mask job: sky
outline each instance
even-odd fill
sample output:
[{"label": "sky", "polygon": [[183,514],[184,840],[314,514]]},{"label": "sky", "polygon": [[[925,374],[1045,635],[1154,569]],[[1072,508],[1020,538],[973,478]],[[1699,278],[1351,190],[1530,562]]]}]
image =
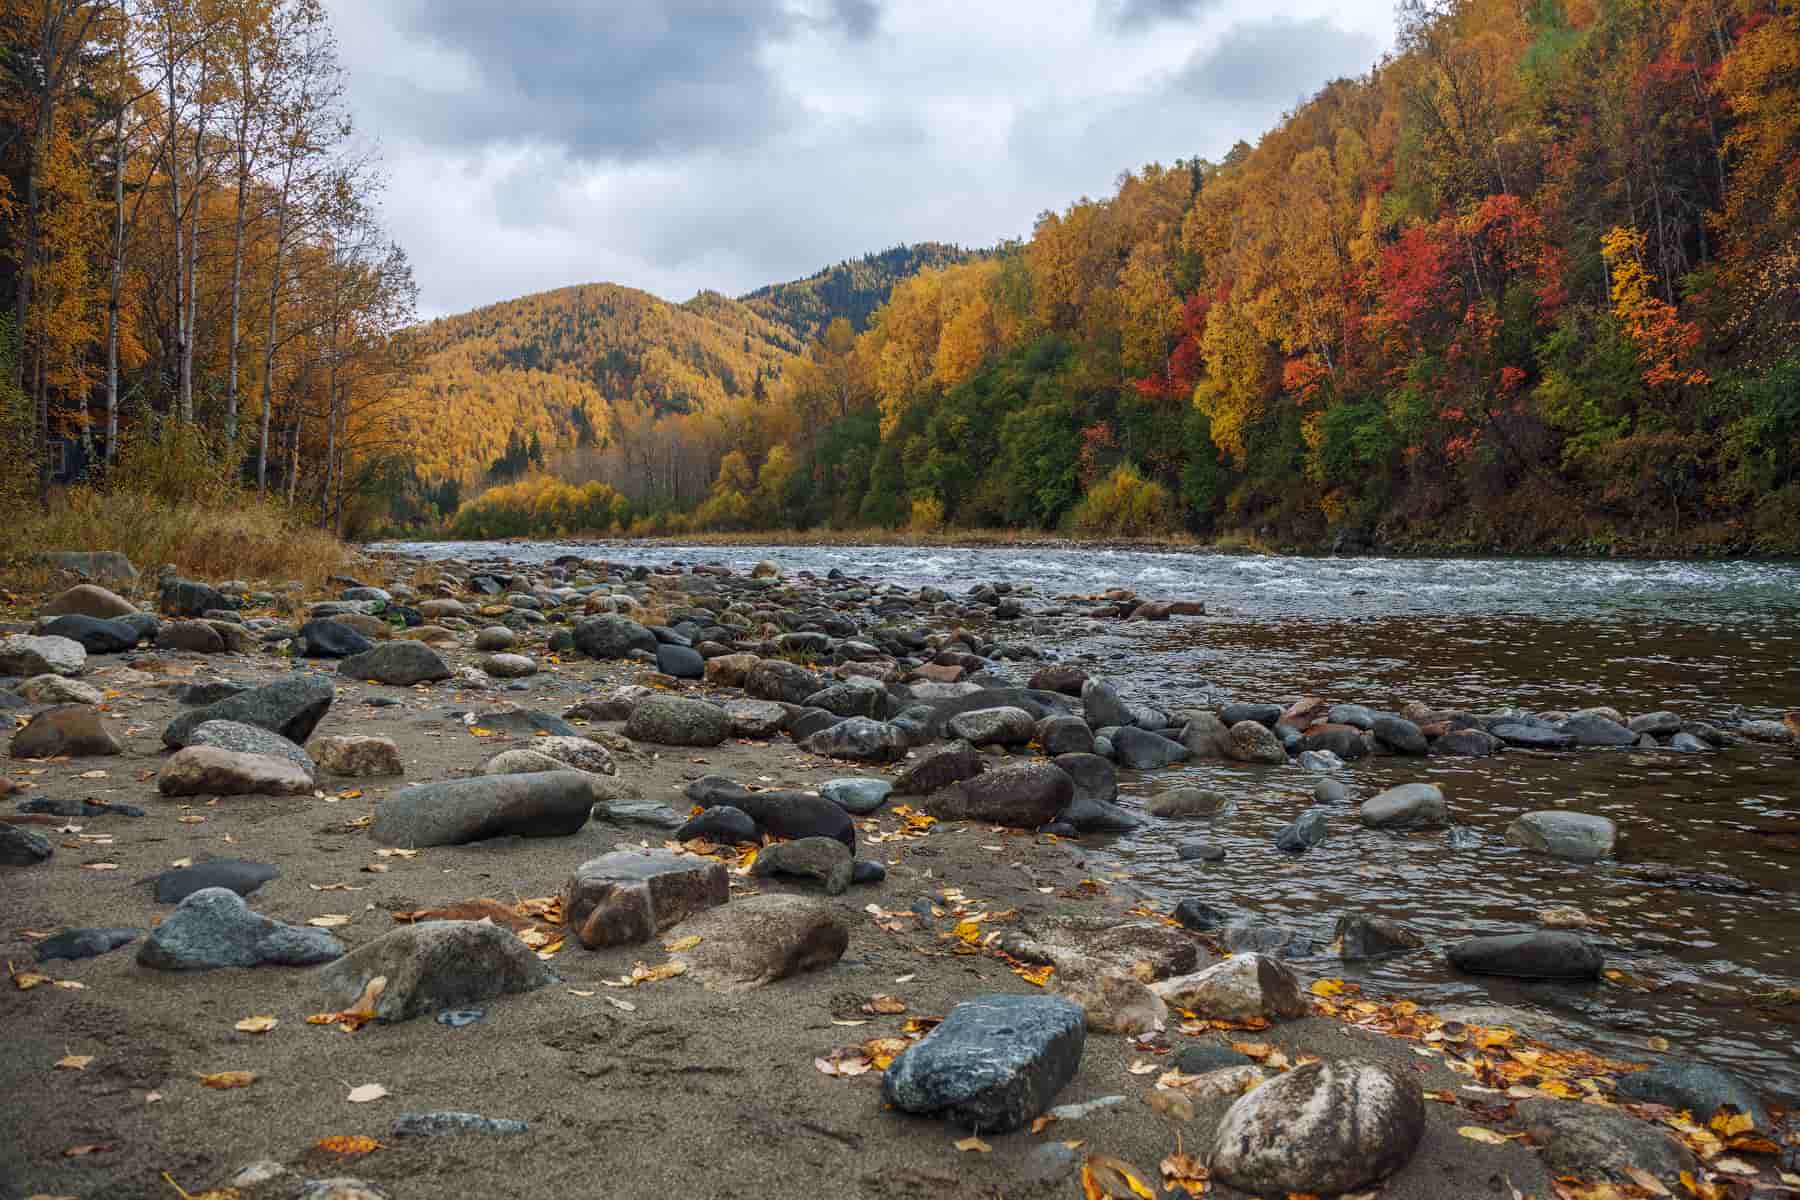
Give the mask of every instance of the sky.
[{"label": "sky", "polygon": [[678,301],[709,288],[735,295],[900,243],[935,240],[977,247],[1028,234],[1038,213],[1110,193],[1121,170],[1197,155],[1213,159],[1260,134],[1331,79],[1365,73],[1393,42],[1393,0],[774,0],[329,0],[358,136],[378,146],[390,180],[381,204],[385,225],[411,256],[428,318],[567,284],[611,280]]}]

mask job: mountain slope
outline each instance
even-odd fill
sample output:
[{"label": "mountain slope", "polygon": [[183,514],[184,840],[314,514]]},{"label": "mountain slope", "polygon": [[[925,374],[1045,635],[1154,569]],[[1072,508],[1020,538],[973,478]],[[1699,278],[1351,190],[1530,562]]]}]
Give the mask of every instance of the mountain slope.
[{"label": "mountain slope", "polygon": [[395,411],[399,435],[415,454],[421,481],[474,480],[505,452],[510,440],[536,441],[545,453],[606,438],[615,405],[644,406],[659,414],[698,411],[753,392],[758,378],[775,379],[801,345],[789,330],[716,293],[705,293],[686,305],[674,305],[639,290],[600,282],[533,294],[431,322],[417,330],[424,352],[423,366]]},{"label": "mountain slope", "polygon": [[899,246],[834,265],[804,279],[766,286],[740,298],[742,304],[768,321],[787,330],[804,345],[820,337],[831,320],[842,315],[858,333],[866,329],[871,314],[884,303],[897,284],[924,269],[962,263],[984,256],[984,252],[967,250],[947,243],[930,242]]}]

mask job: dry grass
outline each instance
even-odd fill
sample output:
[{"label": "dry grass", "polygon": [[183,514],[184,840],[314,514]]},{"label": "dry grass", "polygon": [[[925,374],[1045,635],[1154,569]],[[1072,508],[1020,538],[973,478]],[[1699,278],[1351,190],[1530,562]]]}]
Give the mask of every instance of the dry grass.
[{"label": "dry grass", "polygon": [[50,573],[33,561],[37,553],[53,550],[111,550],[125,554],[150,580],[164,563],[172,563],[186,576],[209,580],[300,581],[313,591],[322,589],[328,576],[346,570],[351,549],[328,533],[310,527],[283,506],[244,494],[218,504],[168,503],[143,494],[103,493],[76,487],[54,498],[48,510],[32,511],[0,533],[0,557],[7,580],[15,587],[47,586]]}]

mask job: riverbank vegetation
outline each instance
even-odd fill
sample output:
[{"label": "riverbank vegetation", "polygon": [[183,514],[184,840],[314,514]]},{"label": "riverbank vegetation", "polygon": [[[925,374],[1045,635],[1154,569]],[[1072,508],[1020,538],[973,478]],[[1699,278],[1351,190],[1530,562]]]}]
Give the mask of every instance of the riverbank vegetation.
[{"label": "riverbank vegetation", "polygon": [[609,533],[648,523],[718,530],[872,526],[1252,534],[1286,546],[1772,553],[1800,551],[1800,356],[1800,11],[1784,0],[1596,6],[1577,0],[1451,0],[1403,5],[1397,51],[1362,78],[1331,83],[1252,147],[1123,174],[1113,195],[1044,214],[1027,240],[905,277],[860,330],[843,317],[756,387],[767,399],[680,411],[610,413],[591,446],[545,464],[567,479],[599,479],[627,497],[635,515]]},{"label": "riverbank vegetation", "polygon": [[415,286],[405,254],[383,234],[375,212],[383,176],[366,140],[349,122],[328,14],[312,0],[0,0],[0,231],[0,291],[10,302],[0,324],[0,443],[8,505],[36,504],[38,514],[10,523],[0,546],[100,544],[146,562],[175,561],[205,574],[228,538],[245,547],[286,541],[297,556],[310,557],[309,525],[343,536],[369,523],[373,499],[396,474],[395,384],[412,370]]}]

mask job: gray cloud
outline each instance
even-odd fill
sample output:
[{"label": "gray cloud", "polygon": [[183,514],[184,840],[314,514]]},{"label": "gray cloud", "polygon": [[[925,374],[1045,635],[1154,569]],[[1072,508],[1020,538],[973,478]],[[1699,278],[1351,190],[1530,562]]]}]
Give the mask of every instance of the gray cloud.
[{"label": "gray cloud", "polygon": [[1104,20],[1122,29],[1129,30],[1143,29],[1168,21],[1178,21],[1190,19],[1209,9],[1216,7],[1219,0],[1100,0],[1100,11]]},{"label": "gray cloud", "polygon": [[[1280,19],[1264,23],[1235,25],[1211,48],[1196,54],[1171,82],[1169,93],[1208,99],[1292,104],[1308,96],[1331,79],[1366,73],[1381,50],[1381,42],[1365,33],[1343,29],[1320,17],[1308,20]],[[1297,80],[1295,63],[1306,63],[1307,75]]]}]

